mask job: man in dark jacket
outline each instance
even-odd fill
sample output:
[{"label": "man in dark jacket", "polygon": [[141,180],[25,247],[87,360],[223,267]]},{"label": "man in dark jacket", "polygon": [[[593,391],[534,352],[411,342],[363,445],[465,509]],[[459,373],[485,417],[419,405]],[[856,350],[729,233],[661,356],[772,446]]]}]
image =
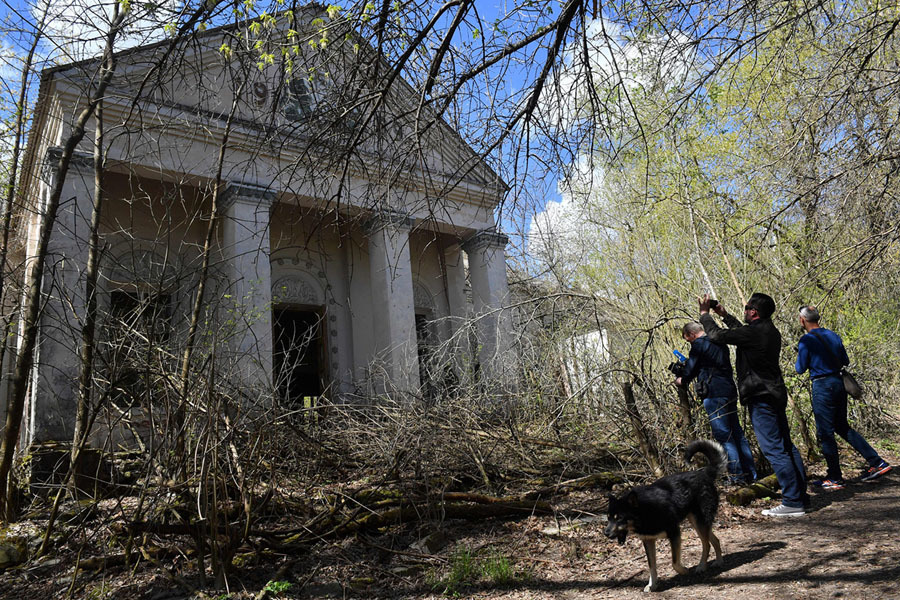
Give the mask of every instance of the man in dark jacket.
[{"label": "man in dark jacket", "polygon": [[762,515],[778,517],[803,516],[809,503],[805,469],[799,452],[792,442],[786,413],[787,393],[780,367],[781,334],[770,320],[775,311],[775,301],[767,294],[753,293],[744,308],[744,325],[726,312],[720,303],[713,308],[729,328],[720,328],[709,313],[710,305],[708,294],[699,298],[700,320],[709,339],[714,342],[736,346],[736,365],[740,402],[748,406],[754,430],[761,449],[772,466],[782,490],[782,505],[762,511]]},{"label": "man in dark jacket", "polygon": [[740,424],[737,411],[737,390],[734,383],[728,347],[711,342],[700,323],[693,321],[682,326],[682,337],[691,344],[689,359],[685,362],[683,375],[675,380],[676,385],[686,385],[695,380],[695,389],[708,415],[713,436],[724,448],[728,457],[729,480],[734,483],[749,483],[756,479],[756,473],[752,453]]}]

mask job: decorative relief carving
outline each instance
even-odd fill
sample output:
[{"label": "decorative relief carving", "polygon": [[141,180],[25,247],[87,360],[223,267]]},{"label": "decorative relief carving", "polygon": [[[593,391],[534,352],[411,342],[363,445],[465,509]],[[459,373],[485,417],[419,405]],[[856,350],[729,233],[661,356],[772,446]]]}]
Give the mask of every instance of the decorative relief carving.
[{"label": "decorative relief carving", "polygon": [[375,212],[365,224],[364,229],[368,235],[372,235],[383,229],[389,227],[395,230],[411,230],[415,225],[415,219],[407,213],[390,210]]},{"label": "decorative relief carving", "polygon": [[414,308],[426,308],[434,311],[434,304],[432,295],[428,289],[420,282],[414,284]]},{"label": "decorative relief carving", "polygon": [[273,285],[272,290],[273,301],[283,303],[313,305],[317,306],[323,304],[323,300],[320,293],[313,284],[300,275],[280,277]]},{"label": "decorative relief carving", "polygon": [[106,279],[115,284],[136,283],[152,285],[164,288],[175,283],[178,265],[173,263],[177,258],[163,255],[150,247],[153,242],[128,241],[116,244],[113,252],[107,253],[103,260],[102,266]]}]

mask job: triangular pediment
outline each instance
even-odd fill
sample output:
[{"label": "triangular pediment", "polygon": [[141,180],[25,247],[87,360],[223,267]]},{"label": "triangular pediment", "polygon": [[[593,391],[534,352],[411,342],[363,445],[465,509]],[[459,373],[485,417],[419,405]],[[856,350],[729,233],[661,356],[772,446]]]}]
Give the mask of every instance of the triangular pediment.
[{"label": "triangular pediment", "polygon": [[[397,77],[385,96],[379,96],[390,72],[389,65],[354,32],[329,27],[327,11],[317,6],[203,32],[197,38],[176,45],[166,41],[120,53],[120,66],[112,84],[109,105],[116,105],[142,126],[156,126],[164,135],[167,127],[179,135],[218,135],[230,119],[233,128],[244,132],[248,144],[259,144],[266,152],[314,158],[318,156],[353,154],[352,163],[381,177],[404,172],[428,173],[432,179],[479,188],[498,198],[506,186],[448,124],[421,104],[412,87]],[[60,69],[61,74],[77,77],[78,68]]]}]

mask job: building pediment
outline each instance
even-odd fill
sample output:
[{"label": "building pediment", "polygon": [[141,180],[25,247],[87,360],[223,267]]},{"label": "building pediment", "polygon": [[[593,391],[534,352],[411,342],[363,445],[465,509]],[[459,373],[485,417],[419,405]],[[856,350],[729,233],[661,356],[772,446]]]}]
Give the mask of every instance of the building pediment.
[{"label": "building pediment", "polygon": [[[384,97],[379,97],[390,68],[354,31],[329,31],[331,42],[323,45],[320,38],[328,23],[320,8],[309,8],[272,17],[263,26],[256,20],[207,31],[181,46],[165,42],[120,53],[117,74],[111,85],[107,109],[110,114],[129,119],[136,127],[156,126],[160,134],[222,136],[229,121],[239,137],[241,128],[257,144],[267,145],[282,155],[305,156],[333,153],[355,154],[377,178],[400,177],[405,173],[426,172],[445,182],[480,187],[498,202],[506,187],[492,169],[442,120],[421,104],[412,87],[399,77]],[[77,98],[89,84],[93,73],[88,62],[53,70],[57,93]]]}]

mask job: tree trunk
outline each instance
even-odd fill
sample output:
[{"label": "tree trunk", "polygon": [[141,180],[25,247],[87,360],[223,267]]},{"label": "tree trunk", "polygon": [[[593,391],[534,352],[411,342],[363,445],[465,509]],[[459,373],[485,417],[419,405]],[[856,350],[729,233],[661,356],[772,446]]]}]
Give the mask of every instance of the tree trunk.
[{"label": "tree trunk", "polygon": [[663,476],[663,472],[658,452],[653,442],[647,434],[640,414],[636,405],[633,390],[633,382],[626,382],[622,385],[625,404],[625,408],[631,422],[634,434],[638,442],[642,453],[656,476]]},{"label": "tree trunk", "polygon": [[693,436],[693,421],[691,397],[686,386],[676,386],[678,398],[678,415],[679,419],[678,426],[682,433],[684,442],[690,441]]},{"label": "tree trunk", "polygon": [[111,23],[104,51],[104,58],[96,86],[86,106],[76,118],[71,134],[66,140],[56,167],[56,178],[46,202],[45,214],[41,224],[33,263],[25,281],[25,291],[22,311],[23,335],[12,378],[4,435],[0,448],[0,516],[8,522],[14,518],[9,505],[10,493],[9,478],[22,422],[26,392],[32,368],[39,325],[39,314],[42,297],[41,289],[49,240],[54,228],[62,191],[73,153],[85,134],[85,127],[105,93],[115,70],[113,44],[124,20],[126,11],[120,11]]},{"label": "tree trunk", "polygon": [[793,412],[803,440],[807,450],[807,459],[816,462],[819,460],[817,450],[818,446],[816,442],[816,438],[811,434],[806,418],[795,396],[791,394],[788,395],[790,405]]}]

